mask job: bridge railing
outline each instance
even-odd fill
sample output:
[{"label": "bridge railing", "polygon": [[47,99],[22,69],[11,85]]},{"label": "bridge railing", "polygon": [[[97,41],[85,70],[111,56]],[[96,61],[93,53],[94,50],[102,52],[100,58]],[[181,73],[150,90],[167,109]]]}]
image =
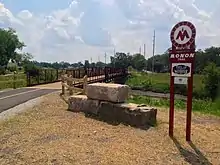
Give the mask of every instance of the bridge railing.
[{"label": "bridge railing", "polygon": [[85,93],[86,87],[88,83],[101,82],[109,82],[115,78],[122,76],[126,76],[126,75],[128,72],[126,68],[117,68],[105,67],[103,68],[93,67],[91,68],[87,68],[73,69],[69,69],[62,73],[62,82],[61,80],[62,88],[62,94],[65,94],[66,88],[69,90],[69,94],[71,95],[73,94],[73,90],[81,88],[83,89],[83,93]]},{"label": "bridge railing", "polygon": [[76,87],[76,84],[82,84],[83,86],[83,94],[85,94],[86,86],[87,86],[87,82],[88,78],[86,74],[83,78],[73,78],[71,74],[68,72],[67,74],[65,73],[62,74],[61,79],[62,93],[61,93],[62,95],[66,94],[66,88],[69,92],[69,95],[73,95],[73,91],[77,89],[80,89]]}]

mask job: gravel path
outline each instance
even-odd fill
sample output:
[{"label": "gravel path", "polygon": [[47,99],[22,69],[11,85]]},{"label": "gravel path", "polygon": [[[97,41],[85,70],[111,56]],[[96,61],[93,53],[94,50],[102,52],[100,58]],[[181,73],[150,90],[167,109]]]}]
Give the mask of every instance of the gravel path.
[{"label": "gravel path", "polygon": [[[158,98],[168,98],[169,100],[170,94],[168,93],[164,94],[166,93],[159,93],[148,91],[135,90],[131,90],[131,94],[138,95],[153,97]],[[175,98],[178,99],[185,100],[187,99],[186,96],[182,96],[182,95],[175,94]]]},{"label": "gravel path", "polygon": [[40,104],[33,107],[24,113],[18,115],[6,121],[0,121],[0,164],[20,165],[18,164],[27,165],[32,164],[41,165],[50,164],[81,165],[85,165],[89,164],[94,165],[138,165],[149,164],[162,165],[173,164],[178,165],[191,164],[195,165],[206,164],[211,164],[218,165],[220,161],[220,118],[214,117],[208,117],[203,115],[193,114],[192,129],[192,143],[185,143],[185,111],[175,111],[175,139],[170,139],[168,135],[168,110],[164,109],[158,109],[158,113],[157,117],[158,123],[157,127],[146,130],[142,130],[122,125],[112,125],[86,117],[80,113],[75,113],[67,111],[67,105],[56,92],[43,98]]}]

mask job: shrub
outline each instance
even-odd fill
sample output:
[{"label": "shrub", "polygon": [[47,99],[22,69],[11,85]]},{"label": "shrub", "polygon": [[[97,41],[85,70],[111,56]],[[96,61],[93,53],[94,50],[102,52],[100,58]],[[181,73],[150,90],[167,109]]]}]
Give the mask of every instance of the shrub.
[{"label": "shrub", "polygon": [[220,79],[219,78],[220,74],[220,70],[217,68],[216,64],[212,63],[209,63],[204,69],[203,74],[204,72],[204,77],[203,81],[204,85],[204,89],[207,96],[211,98],[212,100],[216,99],[216,98],[218,95]]}]

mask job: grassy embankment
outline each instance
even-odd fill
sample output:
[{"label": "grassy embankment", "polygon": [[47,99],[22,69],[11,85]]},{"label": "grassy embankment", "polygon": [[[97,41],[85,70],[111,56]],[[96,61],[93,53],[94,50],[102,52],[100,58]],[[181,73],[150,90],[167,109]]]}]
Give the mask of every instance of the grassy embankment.
[{"label": "grassy embankment", "polygon": [[[131,77],[127,80],[126,84],[135,89],[139,89],[149,91],[168,93],[169,93],[169,74],[165,73],[160,73],[150,74],[133,72]],[[208,101],[210,100],[195,99],[202,95],[203,88],[202,77],[201,75],[195,75],[194,78],[194,89],[193,94],[195,98],[193,100],[193,111],[198,112],[205,114],[209,114],[217,116],[220,116],[220,100],[216,100],[215,102]],[[169,107],[169,99],[158,99],[152,98],[145,96],[133,96],[133,97],[129,99],[129,102],[141,104],[146,104],[151,106],[164,107]],[[177,100],[179,99],[175,100],[175,108],[180,109],[186,110],[186,104],[184,100]],[[176,88],[176,93],[182,94],[186,94],[186,89],[182,86],[183,87],[180,86]]]},{"label": "grassy embankment", "polygon": [[23,87],[27,85],[26,75],[23,73],[18,73],[18,74],[0,75],[0,90],[10,88],[16,88]]},{"label": "grassy embankment", "polygon": [[[26,87],[27,85],[27,77],[25,73],[20,73],[16,74],[12,74],[4,75],[0,75],[0,90],[5,89],[11,88],[15,88]],[[31,77],[30,82],[28,83],[32,84],[36,84],[47,83],[54,82],[57,78],[57,70],[53,69],[50,69],[46,70],[40,70],[40,74],[38,78],[37,74],[35,77]],[[61,70],[58,71],[58,76],[62,75],[61,74]]]}]

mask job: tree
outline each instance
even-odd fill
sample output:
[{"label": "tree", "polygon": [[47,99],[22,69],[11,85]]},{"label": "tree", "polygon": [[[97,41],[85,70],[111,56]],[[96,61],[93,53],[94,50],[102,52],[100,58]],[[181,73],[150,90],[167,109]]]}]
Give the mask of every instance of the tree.
[{"label": "tree", "polygon": [[[206,66],[211,62],[216,64],[217,67],[220,67],[220,47],[211,47],[204,50],[199,49],[199,50],[196,51],[195,58],[195,67],[194,69],[195,73],[201,74]],[[170,71],[169,70],[169,48],[166,52],[160,55],[158,55],[154,56],[154,70],[158,72]],[[153,57],[152,57],[147,60],[147,68],[148,70],[152,70],[152,63]],[[162,66],[164,67],[161,67]]]},{"label": "tree", "polygon": [[96,67],[105,67],[106,65],[106,64],[100,61],[96,63]]},{"label": "tree", "polygon": [[85,60],[84,65],[84,67],[88,68],[89,66],[90,68],[90,64],[88,60]]},{"label": "tree", "polygon": [[210,63],[205,67],[203,72],[204,76],[204,80],[203,81],[205,86],[204,87],[206,95],[212,99],[213,100],[217,97],[219,89],[220,77],[219,79],[220,75],[220,71],[219,68],[217,68],[216,64],[211,62],[212,63]]},{"label": "tree", "polygon": [[9,61],[7,65],[7,69],[12,72],[17,71],[18,67],[16,62],[15,61],[9,60]]},{"label": "tree", "polygon": [[140,54],[135,54],[132,56],[131,65],[131,66],[139,71],[141,71],[145,68],[146,68],[147,61],[146,60],[144,56]]},{"label": "tree", "polygon": [[25,45],[24,43],[20,41],[15,31],[16,30],[14,30],[10,28],[8,30],[0,28],[0,55],[1,53],[0,60],[0,66],[1,66],[5,67],[9,61],[11,58],[11,60],[15,60],[17,56],[17,54],[16,50],[22,50]]},{"label": "tree", "polygon": [[121,68],[126,68],[131,65],[132,57],[131,55],[120,52],[116,52],[115,56],[114,57],[112,56],[110,57],[111,61],[111,66],[113,66]]},{"label": "tree", "polygon": [[26,63],[32,59],[33,57],[33,55],[29,53],[16,53],[15,57],[13,61],[14,61],[20,66],[24,65]]}]

